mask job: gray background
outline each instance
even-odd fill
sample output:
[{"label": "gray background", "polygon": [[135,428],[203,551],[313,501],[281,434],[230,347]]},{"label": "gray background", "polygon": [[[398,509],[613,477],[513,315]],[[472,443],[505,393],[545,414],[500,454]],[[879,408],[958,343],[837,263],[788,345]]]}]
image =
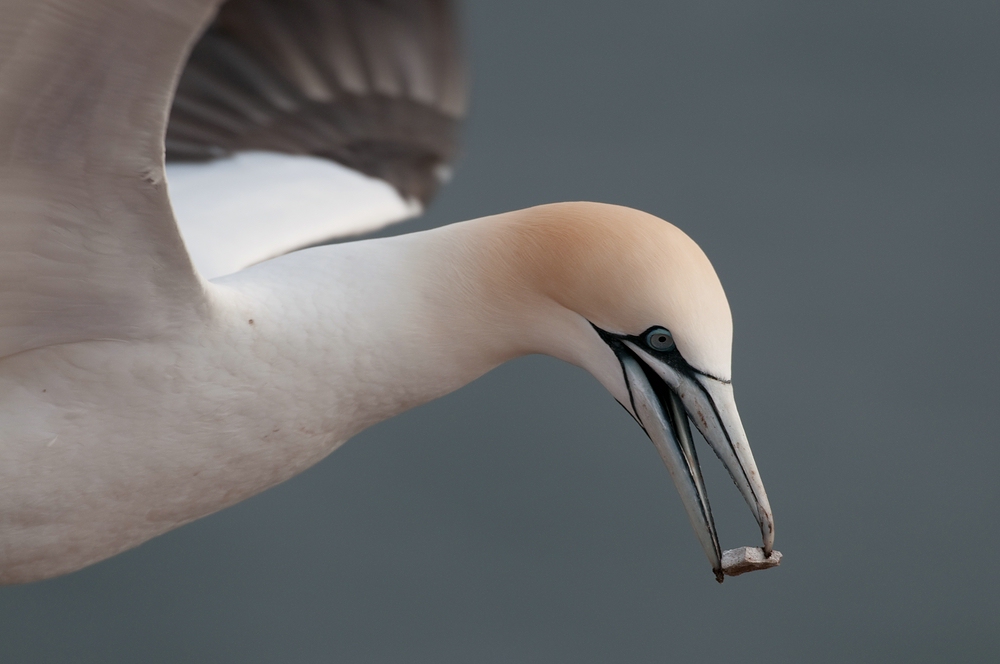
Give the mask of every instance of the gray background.
[{"label": "gray background", "polygon": [[[1000,4],[994,2],[719,2],[484,0],[465,5],[475,88],[463,162],[429,215],[405,231],[549,201],[587,199],[628,204],[667,218],[688,231],[711,257],[728,292],[736,322],[734,369],[738,402],[774,508],[782,568],[716,584],[655,450],[617,404],[586,373],[548,358],[531,357],[510,364],[446,398],[374,427],[309,471],[276,489],[91,568],[53,581],[0,590],[0,659],[4,662],[772,662],[974,662],[1000,657],[998,490],[996,305],[1000,152]],[[713,455],[702,452],[724,548],[757,542],[753,519]]]}]

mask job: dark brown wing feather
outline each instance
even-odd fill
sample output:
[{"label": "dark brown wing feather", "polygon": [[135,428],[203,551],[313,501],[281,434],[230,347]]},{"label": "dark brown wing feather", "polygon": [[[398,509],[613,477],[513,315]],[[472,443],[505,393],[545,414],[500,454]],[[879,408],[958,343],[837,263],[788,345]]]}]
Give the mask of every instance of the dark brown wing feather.
[{"label": "dark brown wing feather", "polygon": [[206,161],[251,149],[324,157],[391,183],[405,197],[427,202],[434,193],[456,152],[458,126],[466,107],[466,79],[453,6],[448,0],[228,0],[194,49],[180,81],[171,112],[166,141],[167,161]]}]

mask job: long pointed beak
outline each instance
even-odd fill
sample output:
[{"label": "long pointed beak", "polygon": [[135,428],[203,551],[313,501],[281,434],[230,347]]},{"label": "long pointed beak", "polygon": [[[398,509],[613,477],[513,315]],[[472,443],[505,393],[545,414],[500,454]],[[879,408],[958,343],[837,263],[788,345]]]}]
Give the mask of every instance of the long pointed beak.
[{"label": "long pointed beak", "polygon": [[632,406],[637,419],[657,449],[675,483],[694,530],[711,564],[717,580],[722,581],[722,555],[706,489],[693,443],[687,417],[680,398],[638,360],[627,355],[620,358],[629,387]]},{"label": "long pointed beak", "polygon": [[764,553],[769,556],[773,548],[774,527],[771,509],[736,407],[731,384],[696,372],[678,371],[631,342],[625,341],[634,354],[621,353],[619,357],[626,375],[635,414],[660,453],[677,486],[697,536],[721,583],[722,577],[720,548],[703,480],[687,422],[690,418],[723,463],[751,509],[761,529]]},{"label": "long pointed beak", "polygon": [[723,463],[748,504],[760,527],[764,554],[769,557],[773,549],[774,539],[774,523],[770,505],[737,409],[731,384],[699,374],[690,383],[687,390],[682,380],[679,391],[680,397],[696,426]]}]

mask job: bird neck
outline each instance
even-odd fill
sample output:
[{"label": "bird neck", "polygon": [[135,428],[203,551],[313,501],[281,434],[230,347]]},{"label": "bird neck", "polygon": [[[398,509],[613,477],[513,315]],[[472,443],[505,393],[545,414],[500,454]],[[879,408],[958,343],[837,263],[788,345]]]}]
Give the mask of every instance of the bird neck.
[{"label": "bird neck", "polygon": [[274,374],[290,373],[299,377],[294,389],[302,391],[301,411],[327,413],[318,427],[342,441],[372,424],[456,390],[507,360],[536,351],[575,361],[551,342],[553,328],[565,318],[592,334],[581,317],[573,315],[517,277],[521,261],[502,217],[465,222],[421,233],[307,249],[264,263],[215,282],[228,293],[229,316],[243,336],[260,337],[256,343],[267,349]]}]

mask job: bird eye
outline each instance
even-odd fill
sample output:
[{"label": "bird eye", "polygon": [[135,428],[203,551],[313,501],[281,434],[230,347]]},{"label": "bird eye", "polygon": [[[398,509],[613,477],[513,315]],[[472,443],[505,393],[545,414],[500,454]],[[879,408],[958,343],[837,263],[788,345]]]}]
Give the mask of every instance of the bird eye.
[{"label": "bird eye", "polygon": [[648,333],[646,337],[646,342],[649,347],[655,350],[664,351],[670,350],[675,346],[673,338],[670,332],[664,328],[655,328]]}]

